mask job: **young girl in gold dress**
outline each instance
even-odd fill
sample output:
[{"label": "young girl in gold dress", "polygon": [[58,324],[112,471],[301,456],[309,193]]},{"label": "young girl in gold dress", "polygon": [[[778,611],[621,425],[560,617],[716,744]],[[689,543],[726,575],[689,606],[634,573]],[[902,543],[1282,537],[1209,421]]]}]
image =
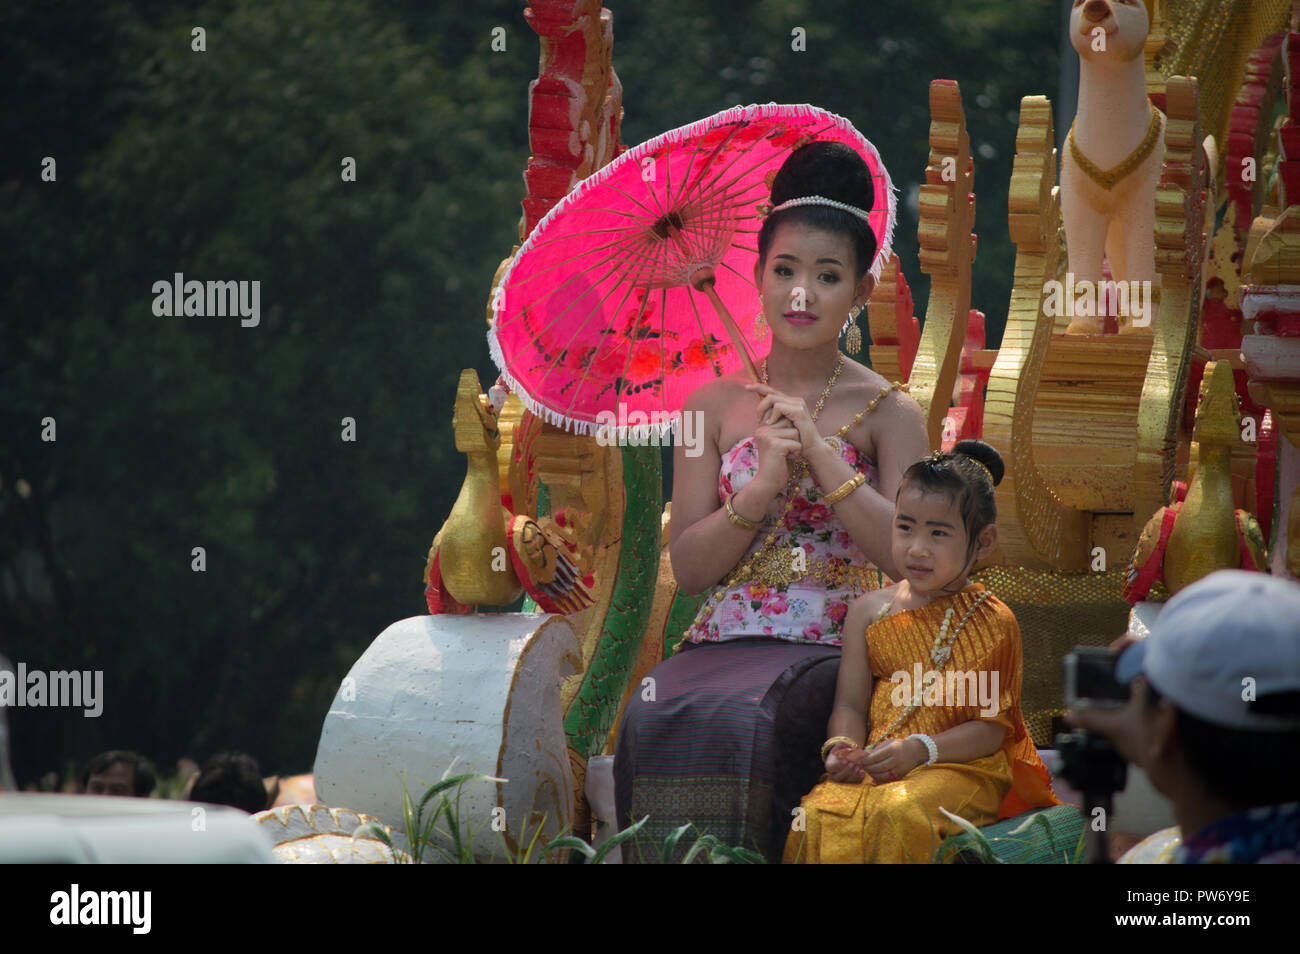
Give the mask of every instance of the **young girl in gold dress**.
[{"label": "young girl in gold dress", "polygon": [[785,863],[928,862],[940,841],[956,827],[939,807],[981,826],[1035,807],[1059,804],[1050,787],[1048,774],[1024,726],[1019,704],[1022,670],[1020,632],[1011,610],[981,585],[967,582],[972,566],[996,548],[997,530],[993,488],[1003,475],[1002,459],[992,447],[979,441],[961,441],[950,454],[935,454],[909,467],[900,483],[892,532],[892,554],[901,582],[857,598],[846,616],[836,698],[822,755],[828,777],[801,801],[803,810],[787,840]]}]

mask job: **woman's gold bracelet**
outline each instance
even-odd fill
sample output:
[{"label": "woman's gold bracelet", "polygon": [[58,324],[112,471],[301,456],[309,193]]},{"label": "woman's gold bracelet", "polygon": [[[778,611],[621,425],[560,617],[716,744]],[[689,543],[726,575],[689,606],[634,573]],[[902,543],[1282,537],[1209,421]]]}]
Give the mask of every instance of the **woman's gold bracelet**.
[{"label": "woman's gold bracelet", "polygon": [[824,497],[824,503],[829,506],[839,502],[851,494],[866,481],[866,475],[860,472]]},{"label": "woman's gold bracelet", "polygon": [[824,763],[831,749],[841,743],[845,743],[854,748],[859,748],[858,744],[851,738],[843,736],[837,736],[826,740],[821,749],[821,759]]},{"label": "woman's gold bracelet", "polygon": [[738,514],[733,508],[732,499],[735,495],[734,493],[726,497],[725,507],[728,520],[734,525],[751,532],[759,530],[763,523],[750,520]]}]

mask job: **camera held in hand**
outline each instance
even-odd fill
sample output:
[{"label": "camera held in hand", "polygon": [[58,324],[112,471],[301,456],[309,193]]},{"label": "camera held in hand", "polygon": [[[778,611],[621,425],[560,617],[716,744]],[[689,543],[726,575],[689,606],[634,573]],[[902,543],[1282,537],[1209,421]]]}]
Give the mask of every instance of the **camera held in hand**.
[{"label": "camera held in hand", "polygon": [[[1114,794],[1126,788],[1127,765],[1110,739],[1084,729],[1072,729],[1057,718],[1053,718],[1054,743],[1062,760],[1058,774],[1083,795],[1085,815],[1089,818],[1103,818],[1101,825],[1089,825],[1087,854],[1089,863],[1107,863],[1109,854],[1106,822],[1112,811]],[[1120,709],[1128,702],[1129,688],[1118,681],[1115,670],[1119,654],[1108,649],[1093,647],[1075,647],[1064,659],[1064,694],[1066,705],[1071,708],[1091,708]]]},{"label": "camera held in hand", "polygon": [[[1110,796],[1126,787],[1127,765],[1110,740],[1083,729],[1072,729],[1053,719],[1054,744],[1062,759],[1061,776],[1080,793]],[[1115,667],[1119,654],[1112,650],[1096,647],[1076,647],[1064,657],[1064,696],[1066,706],[1072,708],[1088,707],[1114,709],[1123,707],[1129,699],[1129,688],[1116,680]]]}]

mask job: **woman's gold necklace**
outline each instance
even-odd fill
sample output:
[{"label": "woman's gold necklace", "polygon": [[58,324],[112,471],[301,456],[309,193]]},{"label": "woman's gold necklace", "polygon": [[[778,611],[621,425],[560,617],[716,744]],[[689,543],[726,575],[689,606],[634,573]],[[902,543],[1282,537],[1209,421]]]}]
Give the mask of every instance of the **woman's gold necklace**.
[{"label": "woman's gold necklace", "polygon": [[[797,499],[794,492],[807,472],[809,462],[800,456],[791,466],[791,474],[784,492],[786,499],[785,506],[760,548],[751,554],[726,576],[708,600],[700,609],[688,630],[693,629],[701,620],[709,618],[729,588],[741,581],[750,579],[764,586],[787,585],[794,580],[793,557],[788,547],[776,547],[776,528],[784,523],[786,517],[792,510]],[[836,436],[842,439],[893,390],[908,391],[910,386],[897,381],[889,386],[883,387],[873,400],[848,423],[839,429]],[[836,366],[811,415],[812,422],[816,421],[843,369],[845,356],[839,352]],[[767,358],[762,362],[762,383],[768,385]]]},{"label": "woman's gold necklace", "polygon": [[[807,472],[809,464],[805,458],[799,457],[790,466],[790,476],[783,494],[787,497],[784,509],[777,523],[783,523],[785,518],[791,511],[797,499],[794,491]],[[844,363],[843,353],[837,353],[838,360],[833,372],[811,414],[811,420],[815,423],[842,371]],[[752,556],[751,561],[776,544],[776,536],[774,531],[766,537],[763,547]],[[762,384],[768,385],[767,357],[762,364]],[[749,568],[747,560],[742,568]],[[848,432],[846,428],[840,435]]]},{"label": "woman's gold necklace", "polygon": [[[837,363],[812,413],[811,418],[815,422],[844,367],[844,354],[837,351]],[[768,375],[768,360],[765,356],[762,365],[761,382],[764,386],[769,384]]]}]

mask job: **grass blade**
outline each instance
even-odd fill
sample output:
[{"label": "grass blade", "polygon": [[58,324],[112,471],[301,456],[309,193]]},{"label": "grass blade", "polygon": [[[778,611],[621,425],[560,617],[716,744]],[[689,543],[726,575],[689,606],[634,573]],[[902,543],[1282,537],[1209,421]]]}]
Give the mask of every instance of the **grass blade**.
[{"label": "grass blade", "polygon": [[615,834],[597,849],[591,858],[590,863],[597,864],[601,863],[608,853],[629,839],[634,837],[647,822],[650,816],[646,815],[642,819],[626,829]]},{"label": "grass blade", "polygon": [[661,856],[661,864],[672,864],[672,856],[676,849],[678,843],[681,838],[693,825],[688,822],[671,832],[665,840]]},{"label": "grass blade", "polygon": [[992,864],[1000,863],[1000,859],[996,858],[986,837],[979,829],[966,819],[952,813],[940,806],[938,810],[970,836],[975,844],[975,849],[984,863]]},{"label": "grass blade", "polygon": [[721,845],[721,841],[711,834],[702,834],[688,852],[682,863],[686,865],[692,864],[697,856],[702,852],[707,850],[711,850]]},{"label": "grass blade", "polygon": [[[534,833],[522,855],[517,855],[511,863],[528,864],[531,858],[532,854],[545,826],[548,817],[545,813],[535,828]],[[504,836],[502,833],[502,839],[504,842]]]},{"label": "grass blade", "polygon": [[432,798],[451,788],[459,786],[469,781],[504,782],[508,780],[475,773],[466,773],[443,779],[429,787],[424,794],[420,801],[420,808],[423,809]]},{"label": "grass blade", "polygon": [[358,826],[351,835],[354,840],[360,838],[378,840],[396,854],[396,849],[390,835],[382,826],[372,822],[367,822]]},{"label": "grass blade", "polygon": [[579,852],[591,864],[597,853],[585,841],[573,836],[562,836],[547,844],[542,850],[543,856],[554,850],[567,848]]}]

